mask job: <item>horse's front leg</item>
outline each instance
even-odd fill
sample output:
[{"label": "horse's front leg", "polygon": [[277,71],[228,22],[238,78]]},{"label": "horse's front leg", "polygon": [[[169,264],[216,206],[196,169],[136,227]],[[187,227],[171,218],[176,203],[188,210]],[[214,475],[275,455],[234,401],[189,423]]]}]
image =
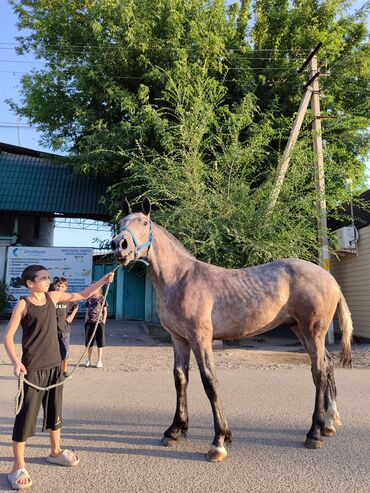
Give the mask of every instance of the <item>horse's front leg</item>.
[{"label": "horse's front leg", "polygon": [[214,359],[211,340],[206,343],[203,341],[191,346],[197,361],[201,375],[202,380],[205,391],[210,401],[213,413],[214,421],[215,437],[212,443],[211,447],[206,456],[207,460],[214,462],[219,462],[225,459],[227,454],[224,444],[231,441],[231,433],[224,414],[220,396],[220,391],[214,363]]},{"label": "horse's front leg", "polygon": [[189,370],[190,348],[189,343],[184,339],[172,336],[172,340],[174,351],[174,377],[177,396],[176,412],[172,424],[164,433],[161,443],[165,446],[169,446],[177,444],[179,432],[185,437],[188,429],[187,389],[189,378]]}]

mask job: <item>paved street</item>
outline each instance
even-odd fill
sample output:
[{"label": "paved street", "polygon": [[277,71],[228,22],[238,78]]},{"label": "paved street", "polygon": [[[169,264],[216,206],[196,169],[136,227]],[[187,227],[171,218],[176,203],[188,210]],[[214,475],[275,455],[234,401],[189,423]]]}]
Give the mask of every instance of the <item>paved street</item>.
[{"label": "paved street", "polygon": [[[114,348],[107,348],[106,363],[103,369],[80,369],[73,380],[65,386],[63,446],[77,450],[81,457],[81,465],[74,469],[49,465],[45,460],[48,450],[48,437],[40,432],[28,442],[28,467],[34,483],[34,491],[41,492],[97,493],[104,492],[247,492],[349,492],[364,493],[370,491],[370,388],[369,369],[337,370],[338,404],[344,424],[335,438],[326,438],[324,448],[320,450],[308,450],[303,447],[304,438],[309,426],[313,408],[314,390],[309,369],[300,367],[269,369],[255,369],[247,368],[218,370],[226,413],[234,435],[234,440],[224,464],[210,464],[203,458],[213,437],[211,412],[197,370],[192,370],[189,393],[190,423],[190,436],[173,449],[163,448],[158,443],[164,430],[170,423],[174,412],[175,396],[171,368],[147,371],[141,368],[117,371],[117,356],[110,362],[109,353]],[[13,420],[13,399],[17,385],[1,346],[0,371],[1,391],[0,400],[0,491],[10,491],[6,479],[12,460],[10,443]],[[151,351],[151,358],[159,357],[168,347],[141,347],[144,352]],[[81,351],[82,346],[78,344],[71,349],[76,353]]]}]

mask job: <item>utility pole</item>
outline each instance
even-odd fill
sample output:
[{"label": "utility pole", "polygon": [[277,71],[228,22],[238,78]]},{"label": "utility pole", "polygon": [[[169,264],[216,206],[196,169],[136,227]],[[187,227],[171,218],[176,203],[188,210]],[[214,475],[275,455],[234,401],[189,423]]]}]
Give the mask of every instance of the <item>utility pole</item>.
[{"label": "utility pole", "polygon": [[[325,193],[325,184],[322,139],[321,117],[320,110],[319,73],[316,53],[309,61],[311,81],[313,78],[312,87],[311,108],[313,115],[312,129],[313,133],[313,146],[315,165],[315,176],[317,199],[316,203],[318,218],[318,235],[320,247],[319,254],[320,265],[325,269],[330,271],[330,261],[327,230],[327,213]],[[327,344],[334,344],[334,333],[333,322],[331,322],[327,335]]]},{"label": "utility pole", "polygon": [[[305,114],[313,93],[313,83],[319,75],[319,71],[315,75],[311,76],[309,81],[304,86],[305,93],[303,99],[302,99],[286,146],[283,155],[281,162],[278,167],[277,176],[273,190],[270,196],[269,204],[267,210],[267,217],[271,216],[279,196],[291,158],[291,152],[297,140]],[[296,72],[301,73],[310,62],[322,45],[321,41],[312,51],[300,68]]]},{"label": "utility pole", "polygon": [[291,157],[291,152],[297,140],[302,124],[303,120],[311,98],[312,92],[311,86],[307,86],[304,96],[301,102],[291,131],[283,155],[282,160],[278,168],[276,181],[275,182],[274,188],[271,194],[267,212],[267,216],[270,216],[275,206],[281,190],[289,165]]}]

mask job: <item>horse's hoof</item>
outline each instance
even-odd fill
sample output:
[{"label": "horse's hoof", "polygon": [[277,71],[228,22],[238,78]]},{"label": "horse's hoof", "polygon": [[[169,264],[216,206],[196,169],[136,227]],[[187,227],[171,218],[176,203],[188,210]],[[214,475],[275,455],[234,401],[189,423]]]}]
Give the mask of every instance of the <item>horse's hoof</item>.
[{"label": "horse's hoof", "polygon": [[323,447],[323,443],[322,440],[312,439],[307,437],[304,444],[306,448],[311,449],[319,449]]},{"label": "horse's hoof", "polygon": [[160,443],[164,446],[169,447],[171,447],[177,445],[178,441],[178,439],[171,437],[165,436],[165,434],[162,438]]},{"label": "horse's hoof", "polygon": [[223,461],[226,457],[227,456],[227,452],[225,448],[223,447],[219,447],[211,446],[210,450],[209,451],[206,455],[206,459],[210,462],[219,462]]},{"label": "horse's hoof", "polygon": [[334,436],[336,432],[335,428],[328,428],[324,427],[323,429],[322,427],[321,433],[323,436],[330,437]]}]

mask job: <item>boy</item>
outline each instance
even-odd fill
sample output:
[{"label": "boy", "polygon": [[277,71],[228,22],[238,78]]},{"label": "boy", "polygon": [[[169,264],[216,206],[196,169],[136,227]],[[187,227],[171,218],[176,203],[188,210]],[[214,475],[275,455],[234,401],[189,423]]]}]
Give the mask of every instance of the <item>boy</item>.
[{"label": "boy", "polygon": [[[58,302],[56,305],[57,327],[58,338],[62,363],[62,369],[63,375],[66,379],[68,376],[68,358],[71,328],[71,324],[78,310],[78,306],[77,303],[69,302]],[[68,288],[68,282],[65,277],[61,277],[55,286],[55,291],[60,291],[65,292]]]},{"label": "boy", "polygon": [[107,316],[107,302],[105,302],[102,309],[104,298],[101,287],[86,301],[85,331],[85,346],[87,347],[89,341],[95,328],[96,323],[98,322],[97,329],[94,338],[88,348],[88,358],[85,364],[86,368],[92,365],[92,354],[94,341],[96,341],[98,352],[98,360],[96,365],[97,369],[103,367],[102,360],[103,347],[105,346],[105,327]]},{"label": "boy", "polygon": [[[57,335],[56,316],[56,303],[61,302],[79,301],[89,298],[100,286],[113,281],[114,273],[108,273],[98,281],[79,293],[68,293],[60,291],[48,292],[50,284],[49,272],[42,265],[30,265],[22,273],[22,282],[29,290],[29,296],[19,300],[13,311],[12,315],[4,335],[4,344],[9,357],[14,367],[14,374],[18,377],[22,371],[30,382],[42,387],[60,382],[63,378],[61,374],[61,360]],[[19,413],[16,417],[13,432],[13,441],[14,463],[12,471],[8,476],[9,481],[13,489],[25,489],[31,487],[32,483],[28,472],[25,466],[25,459],[24,455],[26,440],[35,434],[35,428],[38,413],[42,402],[44,410],[43,430],[48,429],[51,447],[51,454],[46,458],[48,462],[71,467],[80,463],[77,455],[70,451],[61,449],[60,442],[62,407],[62,385],[47,391],[38,391],[25,384],[23,405]],[[22,360],[18,359],[15,349],[14,335],[20,323],[23,329],[22,344]]]},{"label": "boy", "polygon": [[54,291],[55,289],[56,284],[59,282],[59,278],[58,276],[54,276],[53,281],[50,285],[48,291]]}]

